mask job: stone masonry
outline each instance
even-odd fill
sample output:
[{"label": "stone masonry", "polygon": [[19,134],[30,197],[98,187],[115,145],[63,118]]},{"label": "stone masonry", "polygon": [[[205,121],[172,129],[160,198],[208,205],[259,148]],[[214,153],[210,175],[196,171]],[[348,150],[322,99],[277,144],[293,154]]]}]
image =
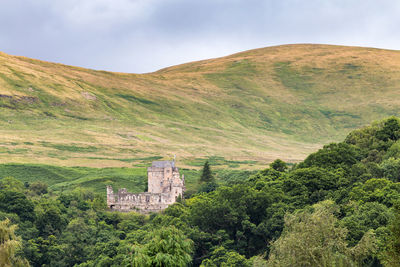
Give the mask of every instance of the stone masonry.
[{"label": "stone masonry", "polygon": [[148,192],[138,193],[136,194],[127,192],[126,188],[119,189],[117,193],[115,194],[111,186],[107,186],[107,205],[111,210],[122,211],[137,211],[142,213],[157,212],[163,210],[173,203],[175,203],[179,196],[182,197],[185,189],[184,178],[183,174],[181,179],[177,166],[175,168],[175,161],[154,161],[151,167],[148,167]]}]

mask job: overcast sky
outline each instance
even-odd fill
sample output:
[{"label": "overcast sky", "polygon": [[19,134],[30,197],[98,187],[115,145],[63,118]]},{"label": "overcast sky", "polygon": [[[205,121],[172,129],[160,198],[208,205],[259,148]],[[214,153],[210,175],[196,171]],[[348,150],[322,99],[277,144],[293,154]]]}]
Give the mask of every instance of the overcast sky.
[{"label": "overcast sky", "polygon": [[396,0],[0,0],[0,51],[15,55],[20,55],[49,61],[102,70],[139,73],[150,72],[169,66],[196,60],[223,56],[249,49],[289,43],[321,43],[366,46],[400,50],[400,1]]}]

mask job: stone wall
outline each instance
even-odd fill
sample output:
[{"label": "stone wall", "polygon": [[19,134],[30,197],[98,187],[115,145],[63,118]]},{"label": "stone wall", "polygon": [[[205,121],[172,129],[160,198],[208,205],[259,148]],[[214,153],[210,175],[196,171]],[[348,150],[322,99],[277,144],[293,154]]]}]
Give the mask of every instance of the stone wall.
[{"label": "stone wall", "polygon": [[171,195],[168,193],[151,193],[147,192],[134,194],[135,193],[129,193],[125,188],[119,189],[115,195],[111,186],[107,186],[107,203],[108,207],[112,210],[123,211],[127,212],[130,211],[136,211],[144,213],[157,212],[166,208],[171,204],[175,202],[171,199]]},{"label": "stone wall", "polygon": [[148,192],[157,193],[162,193],[163,188],[164,176],[164,168],[153,167],[149,167],[148,170]]}]

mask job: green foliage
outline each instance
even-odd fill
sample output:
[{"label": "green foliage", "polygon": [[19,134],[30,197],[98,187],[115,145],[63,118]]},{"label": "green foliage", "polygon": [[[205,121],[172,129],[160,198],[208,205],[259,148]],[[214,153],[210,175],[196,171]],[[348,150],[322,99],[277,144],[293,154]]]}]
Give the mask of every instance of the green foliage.
[{"label": "green foliage", "polygon": [[229,251],[227,250],[223,247],[217,247],[212,253],[210,259],[205,260],[201,263],[200,267],[226,267],[230,266],[245,267],[249,267],[251,266],[250,261],[246,259],[243,255],[241,255],[235,251]]},{"label": "green foliage", "polygon": [[377,138],[386,142],[387,141],[395,141],[399,139],[400,135],[400,122],[398,118],[393,117],[388,119],[384,122],[384,123],[383,127],[376,133]]},{"label": "green foliage", "polygon": [[29,264],[26,260],[19,257],[17,255],[18,250],[21,248],[21,244],[20,237],[17,237],[15,234],[16,225],[10,225],[10,221],[7,219],[0,222],[0,267],[20,267],[29,266]]},{"label": "green foliage", "polygon": [[347,229],[338,225],[338,220],[335,215],[338,210],[332,201],[326,201],[313,205],[313,211],[302,211],[294,214],[290,214],[285,217],[285,227],[283,232],[279,239],[275,241],[272,245],[268,266],[360,266],[365,259],[376,251],[376,243],[373,231],[366,233],[360,242],[354,248],[349,248],[346,241]]},{"label": "green foliage", "polygon": [[35,217],[34,209],[34,205],[32,201],[28,199],[23,193],[15,191],[1,190],[0,193],[0,210],[9,213],[14,213],[18,215],[22,220],[26,220],[33,221]]},{"label": "green foliage", "polygon": [[[75,218],[70,221],[66,229],[60,238],[61,238],[63,244],[61,247],[64,251],[65,255],[62,255],[62,258],[58,257],[60,262],[62,262],[62,265],[69,266],[86,261],[90,253],[90,247],[95,245],[96,229],[93,225],[85,223],[85,221],[81,218]],[[55,258],[51,260],[55,262]]]},{"label": "green foliage", "polygon": [[383,161],[379,166],[382,170],[383,174],[384,177],[394,182],[400,182],[400,158],[398,158],[396,159],[391,157],[391,158],[388,159]]},{"label": "green foliage", "polygon": [[356,184],[349,194],[350,198],[361,203],[372,202],[378,202],[387,206],[387,207],[391,207],[394,203],[400,200],[400,183],[394,183],[386,179],[371,179],[362,184]]},{"label": "green foliage", "polygon": [[384,160],[385,159],[393,158],[396,159],[400,158],[400,141],[396,141],[393,145],[391,145],[384,156]]},{"label": "green foliage", "polygon": [[271,240],[277,237],[281,231],[284,213],[288,209],[288,205],[282,202],[285,198],[284,193],[279,189],[267,183],[257,189],[250,185],[243,184],[235,185],[231,187],[220,187],[215,191],[207,195],[200,195],[195,197],[188,203],[190,211],[188,218],[191,225],[196,225],[201,231],[209,233],[216,234],[220,231],[223,230],[233,242],[232,246],[238,253],[248,256],[253,255],[263,250],[265,240]]},{"label": "green foliage", "polygon": [[29,185],[29,190],[33,193],[37,195],[42,195],[48,193],[48,188],[47,184],[43,183],[44,182],[36,181],[38,182],[34,182]]},{"label": "green foliage", "polygon": [[387,249],[385,255],[384,262],[385,260],[386,265],[391,267],[400,266],[400,202],[396,202],[394,206],[394,217],[391,222],[389,226],[390,231],[391,233],[390,237],[388,241]]},{"label": "green foliage", "polygon": [[198,193],[208,193],[214,191],[215,191],[218,186],[218,184],[214,181],[210,181],[212,182],[207,182],[202,184],[198,190]]},{"label": "green foliage", "polygon": [[204,182],[206,183],[214,181],[214,177],[213,175],[209,164],[208,161],[206,161],[203,166],[203,170],[202,168],[200,179],[200,182]]},{"label": "green foliage", "polygon": [[3,190],[14,191],[19,192],[23,192],[24,188],[24,184],[20,181],[12,177],[6,177],[0,180],[0,189]]},{"label": "green foliage", "polygon": [[146,238],[149,239],[147,243],[143,245],[134,245],[132,259],[133,266],[142,267],[149,266],[164,266],[179,267],[188,265],[192,259],[191,257],[193,242],[189,239],[179,230],[173,226],[150,232]]},{"label": "green foliage", "polygon": [[42,200],[36,205],[35,210],[36,217],[35,224],[39,232],[39,235],[46,237],[52,235],[56,236],[60,235],[62,231],[66,226],[68,222],[66,216],[62,214],[60,207],[55,203],[51,201],[47,200]]},{"label": "green foliage", "polygon": [[385,234],[387,229],[386,227],[391,219],[392,215],[391,211],[384,205],[380,203],[376,202],[368,202],[364,204],[357,204],[353,203],[350,207],[345,207],[347,215],[341,219],[340,224],[348,230],[347,240],[348,240],[350,246],[355,246],[369,230],[373,229],[376,233],[378,239],[387,237],[383,236],[379,236],[379,233]]},{"label": "green foliage", "polygon": [[337,189],[339,184],[340,176],[338,173],[324,169],[320,167],[312,167],[308,168],[299,168],[290,173],[287,178],[284,179],[283,186],[284,190],[289,194],[294,197],[297,205],[312,204],[323,200],[328,197],[331,193]]},{"label": "green foliage", "polygon": [[288,168],[288,167],[285,162],[279,159],[276,159],[275,161],[270,164],[270,168],[271,168],[277,171],[282,172],[286,171]]},{"label": "green foliage", "polygon": [[330,169],[331,168],[347,168],[351,166],[356,163],[359,158],[359,153],[356,147],[345,143],[341,143],[337,144],[336,143],[332,143],[319,150],[319,151],[308,156],[303,162],[299,164],[298,168],[309,167],[313,166]]}]

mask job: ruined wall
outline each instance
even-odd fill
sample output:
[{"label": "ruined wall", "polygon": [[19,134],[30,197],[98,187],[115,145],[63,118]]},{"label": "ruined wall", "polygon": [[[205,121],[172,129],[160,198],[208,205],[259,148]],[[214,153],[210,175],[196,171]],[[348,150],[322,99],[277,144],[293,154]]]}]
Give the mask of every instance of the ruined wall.
[{"label": "ruined wall", "polygon": [[134,194],[128,192],[125,188],[121,189],[115,194],[111,186],[107,186],[107,203],[108,207],[112,210],[125,211],[137,211],[145,213],[153,212],[157,212],[166,208],[171,204],[175,203],[175,199],[171,199],[171,195],[168,193],[151,193],[147,192]]}]

